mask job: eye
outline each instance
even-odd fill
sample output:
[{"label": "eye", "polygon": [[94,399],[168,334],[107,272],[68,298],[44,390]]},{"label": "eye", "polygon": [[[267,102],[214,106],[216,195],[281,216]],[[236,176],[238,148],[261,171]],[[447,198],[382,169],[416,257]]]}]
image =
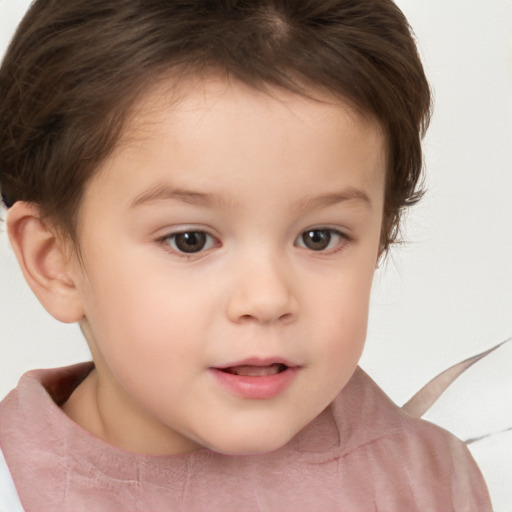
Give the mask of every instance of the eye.
[{"label": "eye", "polygon": [[303,247],[315,251],[323,251],[335,248],[338,245],[343,241],[347,239],[346,235],[337,230],[328,228],[317,228],[304,231],[300,236],[295,243],[296,246]]},{"label": "eye", "polygon": [[173,250],[179,253],[184,253],[188,254],[195,253],[209,249],[215,245],[215,240],[211,235],[203,231],[191,231],[187,231],[171,234],[166,236],[161,240],[166,242]]}]

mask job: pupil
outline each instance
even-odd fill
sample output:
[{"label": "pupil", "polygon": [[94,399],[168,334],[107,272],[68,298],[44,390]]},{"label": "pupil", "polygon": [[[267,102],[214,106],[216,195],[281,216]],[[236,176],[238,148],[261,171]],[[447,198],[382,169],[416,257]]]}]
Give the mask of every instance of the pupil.
[{"label": "pupil", "polygon": [[304,244],[310,249],[315,250],[323,250],[330,244],[331,235],[329,230],[312,230],[304,233],[302,236]]},{"label": "pupil", "polygon": [[199,232],[184,232],[176,235],[175,242],[178,249],[183,252],[188,253],[192,253],[197,252],[203,249],[205,245],[206,241],[206,237],[205,233]]}]

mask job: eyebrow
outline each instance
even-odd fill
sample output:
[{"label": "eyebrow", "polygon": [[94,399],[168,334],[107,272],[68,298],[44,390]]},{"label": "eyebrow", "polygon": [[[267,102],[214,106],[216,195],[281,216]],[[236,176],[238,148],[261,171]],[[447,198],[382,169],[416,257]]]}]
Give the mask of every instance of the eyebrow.
[{"label": "eyebrow", "polygon": [[354,188],[349,188],[341,192],[334,192],[312,197],[308,197],[299,202],[299,208],[302,210],[312,210],[326,207],[345,202],[353,202],[358,203],[371,209],[372,203],[368,195],[362,190]]},{"label": "eyebrow", "polygon": [[[158,184],[137,196],[131,204],[129,208],[135,208],[139,206],[163,201],[176,200],[184,202],[193,205],[206,207],[221,206],[225,206],[229,203],[222,196],[179,188],[173,188],[166,184]],[[371,209],[372,204],[370,198],[364,191],[353,188],[349,188],[341,192],[336,192],[328,193],[302,199],[298,204],[298,208],[303,211],[318,209],[345,202],[353,202],[361,204]]]},{"label": "eyebrow", "polygon": [[129,207],[134,208],[142,205],[171,200],[178,200],[193,205],[209,207],[216,205],[222,205],[226,202],[219,196],[212,194],[189,190],[181,188],[173,188],[166,184],[158,184],[136,197]]}]

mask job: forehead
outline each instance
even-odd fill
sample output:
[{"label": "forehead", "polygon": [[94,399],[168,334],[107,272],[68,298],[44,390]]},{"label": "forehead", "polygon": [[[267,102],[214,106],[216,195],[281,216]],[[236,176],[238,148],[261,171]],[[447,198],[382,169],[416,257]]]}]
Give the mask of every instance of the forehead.
[{"label": "forehead", "polygon": [[[166,179],[171,175],[175,186],[187,186],[191,183],[205,189],[221,188],[222,177],[254,180],[254,187],[265,186],[265,176],[279,185],[278,175],[282,175],[283,190],[292,193],[294,184],[285,170],[291,167],[295,178],[320,179],[323,169],[331,176],[336,165],[342,170],[351,171],[359,187],[380,190],[384,181],[385,159],[385,142],[379,124],[367,116],[363,116],[345,102],[314,90],[307,96],[280,89],[259,90],[237,81],[216,77],[207,79],[193,78],[177,82],[171,79],[162,82],[146,94],[136,105],[128,119],[116,150],[100,169],[96,179],[118,181],[121,176],[132,184],[131,196],[139,191]],[[358,172],[364,166],[365,172]]]},{"label": "forehead", "polygon": [[227,120],[231,118],[245,119],[248,130],[255,116],[274,116],[275,121],[286,122],[291,120],[288,114],[293,113],[295,122],[315,123],[342,118],[345,125],[350,118],[352,126],[370,128],[378,136],[382,135],[381,125],[371,114],[363,112],[348,101],[314,87],[304,88],[303,95],[281,87],[263,85],[259,88],[245,83],[237,79],[214,74],[205,76],[173,77],[160,81],[143,95],[131,111],[121,137],[120,143],[135,143],[151,130],[155,123],[163,121],[171,109],[178,121],[191,116],[203,117],[208,114],[219,114]]}]

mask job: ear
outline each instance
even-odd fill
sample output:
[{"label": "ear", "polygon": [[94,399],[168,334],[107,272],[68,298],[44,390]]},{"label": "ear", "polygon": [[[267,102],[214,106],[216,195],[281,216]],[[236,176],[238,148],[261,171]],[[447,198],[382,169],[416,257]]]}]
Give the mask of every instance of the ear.
[{"label": "ear", "polygon": [[69,258],[63,241],[58,239],[43,220],[39,209],[35,204],[18,201],[8,211],[6,222],[9,238],[24,276],[27,282],[45,309],[57,319],[63,322],[70,323],[79,321],[84,315],[81,299],[75,284],[73,277],[71,258]]}]

